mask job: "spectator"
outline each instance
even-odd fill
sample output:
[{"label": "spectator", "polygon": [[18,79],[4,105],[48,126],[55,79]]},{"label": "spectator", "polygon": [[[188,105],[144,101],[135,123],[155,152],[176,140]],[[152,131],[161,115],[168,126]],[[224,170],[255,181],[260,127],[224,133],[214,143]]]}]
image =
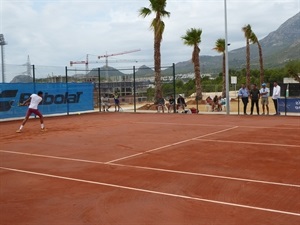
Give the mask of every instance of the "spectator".
[{"label": "spectator", "polygon": [[220,111],[222,111],[222,106],[225,106],[226,104],[226,99],[222,98],[222,96],[219,96],[218,101],[218,103],[220,107]]},{"label": "spectator", "polygon": [[119,96],[120,96],[118,92],[115,92],[114,97],[115,108],[115,112],[119,112],[120,108]]},{"label": "spectator", "polygon": [[215,106],[213,100],[209,95],[206,99],[206,103],[210,106],[211,106],[211,111],[213,111]]},{"label": "spectator", "polygon": [[278,111],[278,99],[280,96],[281,88],[278,84],[277,81],[274,81],[273,93],[272,97],[276,113],[273,115],[279,115],[280,113]]},{"label": "spectator", "polygon": [[213,111],[218,110],[216,111],[221,111],[221,105],[219,103],[219,99],[217,95],[215,95],[214,99],[213,97],[213,102],[214,106]]},{"label": "spectator", "polygon": [[243,109],[244,115],[247,115],[247,107],[249,95],[249,92],[246,86],[244,85],[246,84],[242,84],[242,85],[238,92],[238,97],[242,99],[243,105],[244,106]]},{"label": "spectator", "polygon": [[179,96],[177,100],[177,111],[181,106],[182,110],[185,110],[185,108],[187,105],[185,101],[185,100],[181,94],[179,94]]},{"label": "spectator", "polygon": [[257,111],[257,115],[259,115],[259,104],[258,104],[260,96],[260,92],[257,88],[257,85],[255,84],[253,84],[253,87],[250,92],[251,106],[251,111],[250,115],[254,114],[253,113],[254,105],[255,104]]},{"label": "spectator", "polygon": [[106,95],[105,95],[101,97],[101,103],[104,113],[105,111],[108,112],[110,111],[108,109],[111,107],[108,96]]},{"label": "spectator", "polygon": [[156,106],[157,112],[159,112],[159,108],[161,108],[163,113],[164,113],[165,101],[163,97],[159,97],[156,102]]},{"label": "spectator", "polygon": [[262,116],[263,115],[265,115],[265,107],[267,110],[267,115],[269,115],[269,108],[268,104],[269,104],[268,100],[269,94],[270,92],[268,87],[267,89],[265,82],[264,84],[263,82],[262,87],[260,90],[261,101],[263,112]]},{"label": "spectator", "polygon": [[174,95],[171,95],[168,101],[169,101],[168,110],[168,112],[171,112],[172,108],[175,112],[174,108],[175,106],[175,100],[173,96]]}]

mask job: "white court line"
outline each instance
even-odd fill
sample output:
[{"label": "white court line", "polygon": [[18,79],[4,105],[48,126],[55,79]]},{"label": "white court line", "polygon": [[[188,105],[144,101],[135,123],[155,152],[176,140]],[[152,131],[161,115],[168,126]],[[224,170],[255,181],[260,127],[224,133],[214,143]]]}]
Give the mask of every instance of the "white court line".
[{"label": "white court line", "polygon": [[247,205],[232,203],[202,198],[193,197],[182,195],[173,194],[164,192],[155,191],[144,189],[125,186],[107,183],[93,181],[87,180],[68,177],[54,175],[29,171],[10,168],[2,167],[0,167],[0,169],[17,172],[47,177],[60,179],[73,181],[78,182],[93,184],[111,187],[122,189],[135,191],[154,194],[172,197],[192,200],[206,202],[217,204],[230,206],[243,208],[256,210],[269,212],[283,214],[294,216],[300,216],[300,213],[291,212],[287,211],[276,210],[267,208],[257,207]]},{"label": "white court line", "polygon": [[105,163],[111,163],[119,161],[130,158],[138,156],[151,152],[159,150],[173,146],[174,146],[191,141],[196,139],[205,137],[220,133],[228,131],[234,129],[238,128],[238,126],[236,126],[222,130],[216,132],[210,133],[193,138],[184,140],[182,141],[167,145],[152,149],[148,150],[144,152],[138,153],[131,155],[127,156],[107,162]]},{"label": "white court line", "polygon": [[282,186],[293,187],[300,188],[300,185],[294,184],[282,183],[266,181],[261,180],[257,180],[242,178],[232,177],[217,175],[208,174],[200,173],[189,172],[173,170],[157,168],[149,167],[138,166],[121,164],[115,163],[111,163],[108,165],[111,165],[123,167],[140,169],[157,171],[164,172],[179,174],[189,175],[198,176],[209,177],[214,178],[218,178],[228,180],[242,181],[255,183],[266,184]]},{"label": "white court line", "polygon": [[147,167],[139,166],[129,165],[114,163],[106,163],[97,161],[85,160],[73,158],[60,157],[54,156],[35,154],[29,153],[19,152],[0,150],[0,152],[12,154],[16,154],[29,156],[46,158],[64,160],[71,161],[88,163],[95,164],[108,165],[112,165],[122,167],[141,169],[148,170],[158,171],[179,174],[198,176],[203,176],[207,177],[232,180],[249,182],[267,184],[273,185],[284,186],[300,188],[300,185],[295,184],[283,183],[274,182],[261,180],[246,179],[246,178],[231,177],[218,175],[207,174],[182,171],[164,169],[151,167]]},{"label": "white court line", "polygon": [[[149,122],[135,122],[133,123],[142,124],[148,124],[167,125],[184,126],[197,126],[218,127],[223,127],[234,126],[231,124],[197,124],[190,124],[185,123],[183,124],[177,123],[173,123]],[[262,129],[272,129],[275,127],[257,126],[252,126],[240,125],[237,127],[244,128]],[[295,128],[283,127],[276,127],[277,130],[281,130],[279,129],[286,130],[291,130],[300,129],[300,126]]]},{"label": "white court line", "polygon": [[158,122],[134,122],[132,123],[141,124],[146,124],[163,125],[168,125],[185,126],[205,126],[222,127],[226,126],[225,127],[231,126],[230,127],[233,125],[216,124],[197,124],[199,123],[195,124],[196,123],[192,124],[184,123],[182,124],[178,123],[174,123]]},{"label": "white court line", "polygon": [[98,164],[106,164],[103,162],[101,162],[89,160],[85,160],[73,158],[62,157],[54,156],[44,155],[31,153],[17,152],[12,151],[0,150],[0,152],[13,154],[17,154],[30,156],[46,158],[50,158],[54,159],[65,160],[71,161],[82,162]]},{"label": "white court line", "polygon": [[259,145],[265,145],[269,146],[286,147],[299,148],[300,151],[300,145],[292,145],[282,144],[266,143],[249,142],[233,141],[220,140],[206,139],[193,139],[196,141],[204,141],[211,142],[228,143],[242,144]]}]

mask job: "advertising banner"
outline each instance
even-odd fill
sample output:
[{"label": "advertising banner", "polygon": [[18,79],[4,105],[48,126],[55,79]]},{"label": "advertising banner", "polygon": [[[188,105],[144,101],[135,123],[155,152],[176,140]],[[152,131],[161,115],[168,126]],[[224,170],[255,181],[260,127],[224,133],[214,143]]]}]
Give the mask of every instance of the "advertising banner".
[{"label": "advertising banner", "polygon": [[300,113],[300,98],[279,98],[278,101],[278,110],[280,113],[289,112],[296,113]]},{"label": "advertising banner", "polygon": [[43,115],[68,113],[71,112],[84,111],[93,110],[94,103],[93,102],[93,83],[22,83],[4,83],[0,85],[0,119],[9,118],[20,117],[24,117],[26,113],[28,106],[19,106],[19,104],[23,102],[30,97],[30,95],[39,91],[43,91],[43,99],[39,106],[39,109]]}]

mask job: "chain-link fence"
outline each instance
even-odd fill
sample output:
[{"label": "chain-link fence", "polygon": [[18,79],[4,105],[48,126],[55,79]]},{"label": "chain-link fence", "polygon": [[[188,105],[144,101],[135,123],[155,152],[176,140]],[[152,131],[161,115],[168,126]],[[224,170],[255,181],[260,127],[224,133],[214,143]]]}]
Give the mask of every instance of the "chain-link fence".
[{"label": "chain-link fence", "polygon": [[[7,65],[6,70],[5,82],[0,83],[0,108],[0,118],[7,118],[24,115],[24,107],[22,107],[21,114],[17,106],[15,110],[9,110],[24,100],[24,96],[29,97],[29,93],[34,93],[41,90],[44,92],[44,99],[41,105],[42,108],[49,107],[47,114],[52,114],[63,113],[67,114],[82,111],[95,111],[104,112],[108,111],[112,112],[117,111],[142,112],[158,112],[155,96],[155,73],[153,67],[143,66],[139,68],[119,68],[105,67],[90,69],[92,70],[70,67],[23,65]],[[211,78],[211,85],[207,80],[202,86],[202,99],[196,99],[195,89],[194,73],[180,73],[176,71],[175,63],[172,65],[161,67],[161,86],[162,93],[165,103],[165,112],[176,112],[177,108],[169,107],[169,100],[172,96],[177,101],[179,94],[185,98],[186,106],[187,109],[194,109],[195,112],[211,112],[212,110],[206,100],[209,97],[214,98],[222,95],[223,84],[216,84]],[[241,105],[237,95],[238,90],[237,85],[230,85],[229,95],[230,101],[230,113],[239,113]],[[297,84],[289,84],[290,97],[295,96],[299,99],[299,89]],[[282,85],[282,96],[286,96],[287,85]],[[223,112],[226,108],[224,106],[219,109]],[[120,108],[116,104],[118,101]]]}]

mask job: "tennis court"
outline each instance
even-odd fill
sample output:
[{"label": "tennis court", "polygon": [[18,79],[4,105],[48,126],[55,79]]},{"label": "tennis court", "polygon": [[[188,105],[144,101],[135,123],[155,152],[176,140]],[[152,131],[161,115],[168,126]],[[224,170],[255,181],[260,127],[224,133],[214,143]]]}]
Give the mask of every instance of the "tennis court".
[{"label": "tennis court", "polygon": [[300,121],[299,117],[173,114],[96,113],[69,116],[45,118],[46,132],[39,131],[39,119],[30,119],[21,134],[14,133],[22,121],[13,121],[1,122],[0,136],[0,225],[53,225],[80,225],[84,224],[103,225],[221,225],[300,225]]}]

